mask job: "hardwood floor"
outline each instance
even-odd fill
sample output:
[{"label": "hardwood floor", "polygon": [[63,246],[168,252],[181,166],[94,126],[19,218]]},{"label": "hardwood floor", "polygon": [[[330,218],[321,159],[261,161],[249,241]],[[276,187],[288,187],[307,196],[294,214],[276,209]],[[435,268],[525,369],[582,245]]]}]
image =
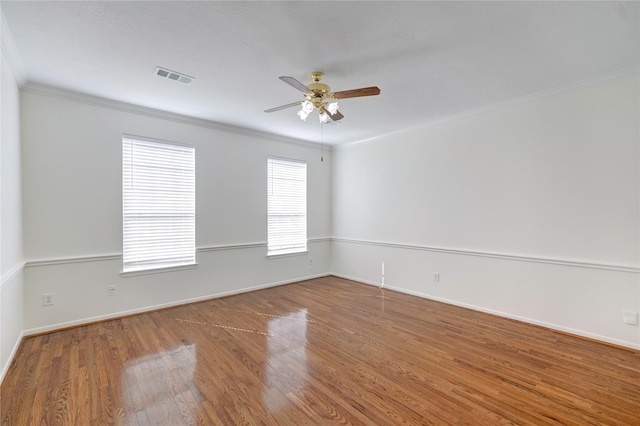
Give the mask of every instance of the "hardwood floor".
[{"label": "hardwood floor", "polygon": [[482,313],[332,277],[329,277],[148,313],[29,338],[24,341],[6,377],[1,394],[1,425],[222,425],[391,424],[478,425],[511,424],[640,425],[640,352],[606,345]]}]

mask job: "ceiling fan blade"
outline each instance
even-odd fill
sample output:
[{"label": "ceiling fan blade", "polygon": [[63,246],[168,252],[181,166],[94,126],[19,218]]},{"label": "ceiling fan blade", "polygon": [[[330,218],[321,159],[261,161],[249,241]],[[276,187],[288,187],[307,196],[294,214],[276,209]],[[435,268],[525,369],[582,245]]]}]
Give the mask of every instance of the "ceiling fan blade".
[{"label": "ceiling fan blade", "polygon": [[264,112],[269,113],[292,107],[298,106],[304,101],[297,101],[299,102],[295,102],[288,104],[280,106],[265,110]]},{"label": "ceiling fan blade", "polygon": [[304,93],[310,93],[311,91],[309,88],[294,78],[293,77],[285,76],[280,76],[279,79]]},{"label": "ceiling fan blade", "polygon": [[380,94],[380,90],[377,86],[368,87],[343,91],[333,93],[333,98],[338,99],[376,95]]},{"label": "ceiling fan blade", "polygon": [[335,114],[331,114],[330,111],[327,110],[326,112],[333,121],[337,121],[343,118],[344,118],[344,116],[340,111],[336,111],[336,113]]}]

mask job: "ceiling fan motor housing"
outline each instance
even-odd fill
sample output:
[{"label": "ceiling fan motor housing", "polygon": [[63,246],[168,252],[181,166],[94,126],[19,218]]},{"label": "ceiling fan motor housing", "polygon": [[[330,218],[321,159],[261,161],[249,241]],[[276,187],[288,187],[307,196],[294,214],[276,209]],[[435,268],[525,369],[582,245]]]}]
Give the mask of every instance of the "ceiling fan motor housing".
[{"label": "ceiling fan motor housing", "polygon": [[312,83],[307,85],[307,87],[313,91],[315,93],[319,93],[317,92],[324,93],[329,93],[331,88],[327,85],[322,83]]},{"label": "ceiling fan motor housing", "polygon": [[320,82],[323,76],[323,72],[313,72],[310,74],[313,81],[314,82],[306,86],[314,93],[315,97],[322,97],[326,94],[330,93],[330,87],[325,84]]}]

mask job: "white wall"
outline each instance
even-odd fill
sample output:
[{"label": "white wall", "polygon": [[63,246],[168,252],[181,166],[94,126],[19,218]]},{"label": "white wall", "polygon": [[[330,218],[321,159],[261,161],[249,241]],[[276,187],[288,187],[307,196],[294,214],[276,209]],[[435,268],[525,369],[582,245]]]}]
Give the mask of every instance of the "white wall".
[{"label": "white wall", "polygon": [[[202,122],[120,105],[102,105],[95,99],[24,90],[21,97],[22,123],[25,249],[26,257],[24,301],[25,330],[27,334],[177,303],[226,294],[327,274],[330,260],[330,154],[321,163],[319,148],[235,132],[223,131]],[[122,244],[121,159],[122,133],[192,144],[196,147],[196,221],[198,267],[194,269],[136,276],[120,277]],[[308,254],[266,259],[266,160],[270,155],[306,160],[308,164],[308,234],[310,241]],[[54,293],[54,306],[42,306],[42,293]],[[107,285],[117,285],[117,295],[106,296]]]},{"label": "white wall", "polygon": [[[337,149],[333,151],[333,221],[332,272],[371,283],[381,282],[381,262],[385,261],[385,284],[389,287],[640,349],[640,327],[622,323],[622,310],[640,311],[640,187],[639,80],[633,75],[446,121],[371,142]],[[433,283],[433,272],[440,273],[440,283]]]},{"label": "white wall", "polygon": [[19,90],[16,78],[5,54],[5,40],[3,32],[2,42],[0,96],[0,248],[0,383],[3,378],[22,338],[23,324],[23,271],[24,261],[23,252],[21,186],[20,118],[19,111]]},{"label": "white wall", "polygon": [[[17,86],[3,66],[2,159],[2,226],[1,359],[4,369],[23,332],[29,334],[179,303],[332,273],[374,284],[381,282],[381,262],[385,261],[385,281],[387,287],[640,349],[640,327],[621,323],[622,310],[640,311],[639,255],[640,209],[638,78],[620,79],[524,102],[325,153],[325,162],[320,163],[318,147],[223,130],[198,121],[73,95],[23,89],[19,103]],[[121,133],[194,144],[196,151],[198,268],[179,271],[121,277]],[[309,167],[309,254],[266,260],[266,157],[271,155],[307,160]],[[55,305],[42,307],[42,293],[54,293]],[[117,285],[117,296],[106,296],[106,285]],[[433,283],[432,273],[440,272],[440,283]]]}]

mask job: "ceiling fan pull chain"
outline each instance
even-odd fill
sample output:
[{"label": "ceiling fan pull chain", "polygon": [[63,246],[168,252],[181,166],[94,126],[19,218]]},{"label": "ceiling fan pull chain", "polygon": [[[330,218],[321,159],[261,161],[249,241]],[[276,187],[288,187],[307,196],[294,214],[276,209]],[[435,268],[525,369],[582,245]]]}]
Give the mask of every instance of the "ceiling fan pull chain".
[{"label": "ceiling fan pull chain", "polygon": [[321,123],[319,123],[320,127],[321,138],[321,162],[323,162],[323,124]]}]

